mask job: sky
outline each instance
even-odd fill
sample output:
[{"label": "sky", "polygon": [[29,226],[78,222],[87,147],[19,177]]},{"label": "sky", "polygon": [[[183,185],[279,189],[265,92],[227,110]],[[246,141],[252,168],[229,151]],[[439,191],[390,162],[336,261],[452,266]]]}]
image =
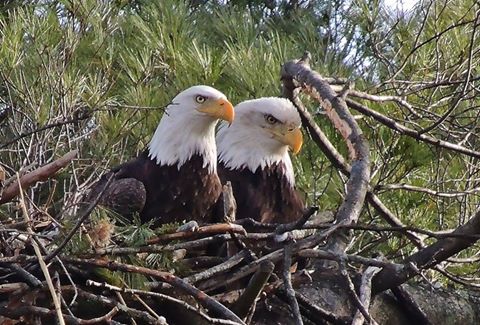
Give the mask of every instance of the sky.
[{"label": "sky", "polygon": [[412,9],[414,5],[418,3],[420,1],[418,0],[384,0],[385,5],[391,9],[397,9],[403,11],[408,11]]}]

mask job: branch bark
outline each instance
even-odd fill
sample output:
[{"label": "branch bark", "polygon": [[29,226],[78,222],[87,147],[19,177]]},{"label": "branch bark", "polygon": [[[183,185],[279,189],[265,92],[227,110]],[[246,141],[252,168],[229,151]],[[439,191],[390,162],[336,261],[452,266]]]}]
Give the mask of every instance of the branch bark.
[{"label": "branch bark", "polygon": [[179,278],[168,272],[164,272],[143,267],[120,263],[107,260],[93,259],[81,259],[70,257],[62,256],[62,261],[75,265],[94,266],[104,268],[111,270],[143,274],[144,275],[151,276],[178,288],[191,295],[204,307],[222,316],[226,319],[234,321],[240,324],[245,324],[242,320],[230,310],[223,305],[200,290]]},{"label": "branch bark", "polygon": [[5,190],[4,188],[3,194],[0,198],[0,205],[6,203],[10,201],[20,193],[20,185],[25,190],[32,186],[37,182],[46,180],[50,178],[55,174],[61,169],[67,166],[78,154],[78,150],[73,150],[68,153],[62,157],[56,160],[20,177],[20,184],[17,180],[9,186]]},{"label": "branch bark", "polygon": [[[294,96],[292,92],[284,92],[284,96],[292,100],[298,111],[301,117],[303,126],[307,129],[313,140],[334,166],[340,170],[340,172],[347,176],[350,176],[351,167],[345,159],[336,149],[316,123],[311,115],[306,109],[298,97]],[[367,201],[387,223],[394,227],[404,227],[404,225],[381,201],[371,190],[368,190],[367,195]],[[412,232],[407,232],[406,236],[415,246],[419,248],[423,247],[423,243],[421,238]]]},{"label": "branch bark", "polygon": [[[354,118],[349,111],[343,95],[346,95],[347,89],[342,96],[337,96],[335,92],[320,74],[310,69],[308,64],[309,60],[309,53],[306,53],[301,60],[296,60],[285,63],[282,69],[283,92],[284,96],[293,100],[296,96],[296,90],[299,86],[313,98],[319,102],[325,109],[329,118],[342,136],[347,144],[352,161],[345,199],[339,208],[336,217],[337,222],[345,224],[353,224],[357,222],[359,216],[364,203],[370,177],[370,168],[369,149],[368,144]],[[329,237],[328,245],[329,249],[336,253],[345,251],[348,241],[345,230]]]},{"label": "branch bark", "polygon": [[441,262],[463,250],[473,245],[478,239],[478,237],[470,237],[468,236],[480,234],[480,208],[471,219],[465,224],[456,229],[452,234],[466,236],[464,237],[450,237],[441,239],[433,244],[422,249],[416,253],[406,258],[401,265],[387,266],[373,278],[373,287],[372,292],[376,294],[390,288],[395,288],[417,274],[420,270],[431,268]]}]

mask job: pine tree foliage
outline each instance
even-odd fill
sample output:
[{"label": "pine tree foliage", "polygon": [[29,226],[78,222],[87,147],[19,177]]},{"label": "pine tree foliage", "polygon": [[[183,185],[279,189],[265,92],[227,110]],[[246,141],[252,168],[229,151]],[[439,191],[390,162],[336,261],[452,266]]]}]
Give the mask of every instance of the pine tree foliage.
[{"label": "pine tree foliage", "polygon": [[[357,89],[373,95],[395,95],[410,103],[410,108],[391,102],[365,102],[371,108],[415,130],[423,130],[431,136],[478,150],[480,49],[478,4],[475,0],[421,1],[409,12],[395,11],[376,0],[334,1],[151,1],[39,0],[35,1],[10,1],[0,6],[0,161],[10,178],[18,171],[24,173],[53,160],[73,149],[79,149],[79,158],[55,178],[32,188],[27,194],[40,213],[60,220],[75,213],[74,207],[98,176],[111,166],[127,160],[144,149],[171,98],[182,89],[195,84],[209,84],[221,90],[235,103],[249,98],[280,95],[280,67],[285,61],[298,57],[307,49],[314,55],[313,67],[324,75],[351,80]],[[363,115],[359,122],[371,146],[372,176],[371,187],[394,214],[406,224],[435,231],[453,228],[465,222],[478,206],[479,177],[478,158],[473,158],[423,143],[402,135]],[[307,142],[300,156],[294,158],[298,185],[310,202],[325,210],[335,210],[344,195],[345,179],[330,163],[313,143]],[[366,232],[353,240],[351,249],[368,254],[379,250],[394,260],[415,250],[403,237]],[[324,116],[322,107],[306,101],[317,122],[342,154],[348,153],[340,137]],[[383,226],[385,222],[368,206],[363,212],[362,223]],[[0,219],[4,220],[19,214],[16,205],[0,205]],[[454,195],[433,195],[420,190],[400,190],[403,184]],[[148,235],[139,228],[137,235],[144,239]]]}]

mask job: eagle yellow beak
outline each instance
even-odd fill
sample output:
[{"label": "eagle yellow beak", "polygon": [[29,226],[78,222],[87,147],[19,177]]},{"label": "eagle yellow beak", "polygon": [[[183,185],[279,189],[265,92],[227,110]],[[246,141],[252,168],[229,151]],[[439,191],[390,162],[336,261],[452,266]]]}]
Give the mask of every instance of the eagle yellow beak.
[{"label": "eagle yellow beak", "polygon": [[226,99],[218,99],[214,100],[208,100],[203,103],[198,109],[198,111],[205,113],[210,116],[219,119],[225,120],[230,124],[233,122],[235,114],[234,113],[234,108],[232,104]]},{"label": "eagle yellow beak", "polygon": [[281,139],[284,144],[289,146],[294,155],[299,153],[303,143],[303,136],[301,131],[300,128],[296,128],[292,131],[288,131],[284,133]]}]

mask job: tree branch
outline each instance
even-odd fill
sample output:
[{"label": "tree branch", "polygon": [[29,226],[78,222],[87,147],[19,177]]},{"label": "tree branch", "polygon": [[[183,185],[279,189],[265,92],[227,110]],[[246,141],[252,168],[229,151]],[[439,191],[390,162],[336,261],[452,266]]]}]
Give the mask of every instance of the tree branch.
[{"label": "tree branch", "polygon": [[[309,55],[307,52],[301,60],[296,60],[285,63],[282,69],[283,92],[284,96],[292,100],[296,97],[295,92],[296,88],[301,85],[302,90],[306,92],[323,106],[327,113],[327,115],[344,139],[347,144],[352,162],[350,172],[350,176],[346,186],[347,188],[345,198],[337,212],[336,218],[337,222],[345,224],[352,224],[357,221],[364,203],[370,177],[370,164],[368,144],[354,118],[350,113],[343,97],[339,97],[325,80],[316,72],[311,70],[308,65]],[[344,233],[331,236],[328,243],[329,248],[336,252],[343,252],[347,246],[347,235]]]},{"label": "tree branch", "polygon": [[51,177],[61,169],[68,165],[78,154],[78,150],[73,150],[68,153],[62,157],[31,172],[24,175],[20,178],[20,181],[16,181],[5,189],[4,190],[3,194],[0,198],[0,205],[10,201],[20,193],[20,183],[22,188],[27,189],[31,186],[40,181],[45,181]]},{"label": "tree branch", "polygon": [[457,228],[453,233],[456,235],[467,235],[466,237],[450,237],[441,239],[433,244],[422,249],[405,259],[401,265],[389,266],[385,267],[381,272],[376,275],[373,281],[373,292],[376,294],[390,288],[398,286],[417,274],[419,270],[428,269],[434,266],[459,252],[473,245],[479,238],[468,237],[468,235],[477,235],[480,233],[480,208],[471,219],[465,224]]},{"label": "tree branch", "polygon": [[220,303],[192,285],[168,272],[164,272],[143,267],[120,263],[107,260],[95,259],[80,259],[66,256],[62,256],[62,260],[70,264],[78,265],[93,266],[110,269],[109,270],[126,272],[137,273],[149,276],[151,276],[178,288],[191,295],[204,307],[219,314],[227,319],[243,324],[243,321],[230,310]]},{"label": "tree branch", "polygon": [[274,269],[274,264],[269,261],[265,261],[260,264],[259,268],[250,280],[248,285],[242,294],[237,300],[232,307],[232,311],[234,311],[240,318],[244,319],[248,314],[255,304],[258,297],[262,291]]},{"label": "tree branch", "polygon": [[470,149],[466,148],[462,146],[438,139],[432,137],[419,132],[419,131],[414,130],[400,124],[394,120],[352,100],[346,99],[348,106],[365,115],[373,118],[379,122],[401,134],[406,135],[418,140],[431,144],[435,146],[440,147],[461,153],[468,156],[476,158],[480,158],[480,152]]}]

